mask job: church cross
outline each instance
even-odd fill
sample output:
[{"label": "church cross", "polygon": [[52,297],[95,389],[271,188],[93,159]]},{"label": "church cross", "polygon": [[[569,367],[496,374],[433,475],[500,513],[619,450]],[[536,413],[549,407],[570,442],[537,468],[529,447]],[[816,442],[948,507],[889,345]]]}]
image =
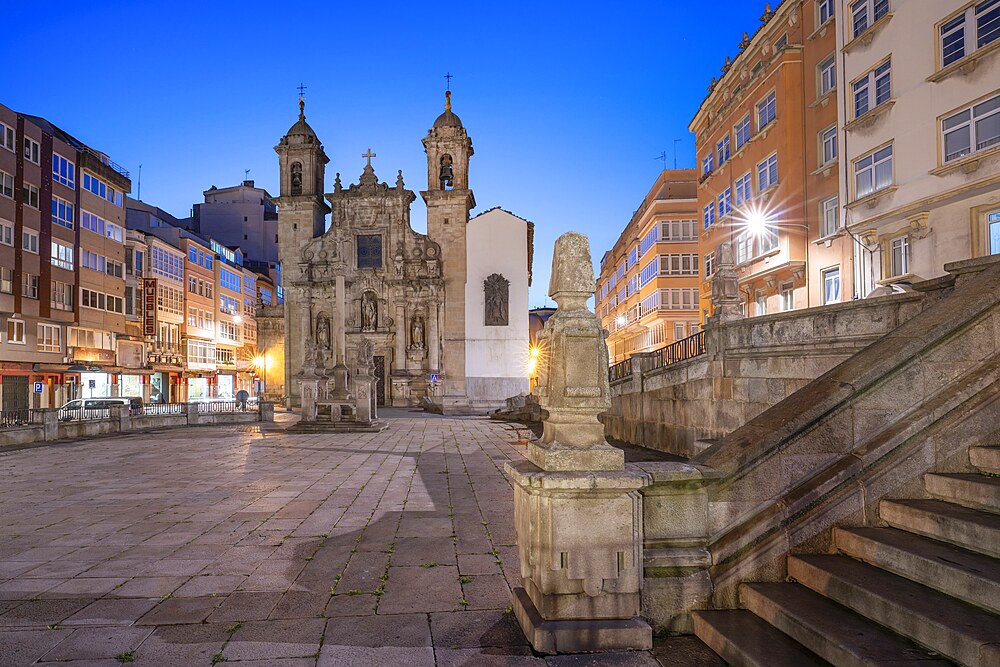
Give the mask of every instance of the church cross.
[{"label": "church cross", "polygon": [[361,155],[361,157],[367,158],[367,164],[370,168],[371,164],[371,158],[376,157],[377,157],[377,155],[371,152],[371,148],[369,147],[366,153]]},{"label": "church cross", "polygon": [[450,71],[445,74],[444,77],[447,81],[447,90],[450,91],[450,81],[453,77],[454,76],[450,74]]},{"label": "church cross", "polygon": [[304,90],[308,88],[301,83],[300,83],[298,87],[299,95],[300,98],[304,96]]}]

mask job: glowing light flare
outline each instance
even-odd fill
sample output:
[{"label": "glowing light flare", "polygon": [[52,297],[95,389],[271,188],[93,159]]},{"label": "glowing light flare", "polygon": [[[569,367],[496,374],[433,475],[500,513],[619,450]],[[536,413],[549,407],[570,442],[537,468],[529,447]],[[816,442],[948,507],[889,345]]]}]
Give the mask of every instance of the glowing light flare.
[{"label": "glowing light flare", "polygon": [[544,354],[542,347],[536,344],[529,345],[528,356],[526,362],[526,373],[531,379],[537,376],[538,369]]},{"label": "glowing light flare", "polygon": [[254,365],[259,368],[266,368],[268,364],[268,359],[266,355],[260,355],[254,358]]}]

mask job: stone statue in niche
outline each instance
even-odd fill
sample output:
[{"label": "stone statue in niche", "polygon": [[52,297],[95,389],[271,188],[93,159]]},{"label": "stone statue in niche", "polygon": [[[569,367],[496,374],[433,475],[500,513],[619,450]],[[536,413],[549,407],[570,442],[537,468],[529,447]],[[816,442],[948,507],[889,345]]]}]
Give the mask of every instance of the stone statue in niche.
[{"label": "stone statue in niche", "polygon": [[374,349],[372,341],[366,338],[362,338],[361,342],[359,343],[357,355],[357,363],[359,368],[365,368],[370,370],[374,368]]},{"label": "stone statue in niche", "polygon": [[298,162],[294,162],[291,168],[291,195],[302,195],[302,165]]},{"label": "stone statue in niche", "polygon": [[330,324],[329,319],[325,314],[321,314],[317,319],[315,340],[317,348],[321,350],[330,348]]},{"label": "stone statue in niche", "polygon": [[307,339],[305,342],[303,357],[302,369],[304,373],[313,371],[316,369],[317,357],[317,344],[311,339]]},{"label": "stone statue in niche", "polygon": [[453,186],[454,175],[453,170],[453,162],[451,156],[448,154],[444,154],[441,159],[440,177],[442,188]]},{"label": "stone statue in niche", "polygon": [[411,348],[418,349],[425,349],[424,334],[424,323],[423,316],[418,314],[413,317],[410,328]]},{"label": "stone statue in niche", "polygon": [[509,288],[510,282],[500,274],[493,274],[484,281],[485,303],[485,326],[507,326],[509,322]]},{"label": "stone statue in niche", "polygon": [[362,299],[362,331],[375,331],[378,323],[377,306],[376,296],[371,292],[364,292]]}]

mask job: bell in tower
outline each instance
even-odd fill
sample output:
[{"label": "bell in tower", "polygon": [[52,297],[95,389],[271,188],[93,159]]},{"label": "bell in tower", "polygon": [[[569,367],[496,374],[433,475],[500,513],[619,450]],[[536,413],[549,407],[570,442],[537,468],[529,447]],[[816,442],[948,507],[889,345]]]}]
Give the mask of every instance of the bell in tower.
[{"label": "bell in tower", "polygon": [[445,111],[435,121],[432,128],[423,141],[428,160],[428,190],[465,190],[469,189],[468,174],[469,159],[474,153],[471,140],[457,115],[452,111],[451,100],[451,91],[446,91]]}]

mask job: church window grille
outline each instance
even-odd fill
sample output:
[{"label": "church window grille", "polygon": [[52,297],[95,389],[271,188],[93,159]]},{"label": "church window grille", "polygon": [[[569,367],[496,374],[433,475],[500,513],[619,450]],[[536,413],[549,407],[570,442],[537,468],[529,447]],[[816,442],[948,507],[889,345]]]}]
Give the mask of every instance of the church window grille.
[{"label": "church window grille", "polygon": [[382,268],[382,239],[381,235],[357,235],[357,264],[358,268]]}]

